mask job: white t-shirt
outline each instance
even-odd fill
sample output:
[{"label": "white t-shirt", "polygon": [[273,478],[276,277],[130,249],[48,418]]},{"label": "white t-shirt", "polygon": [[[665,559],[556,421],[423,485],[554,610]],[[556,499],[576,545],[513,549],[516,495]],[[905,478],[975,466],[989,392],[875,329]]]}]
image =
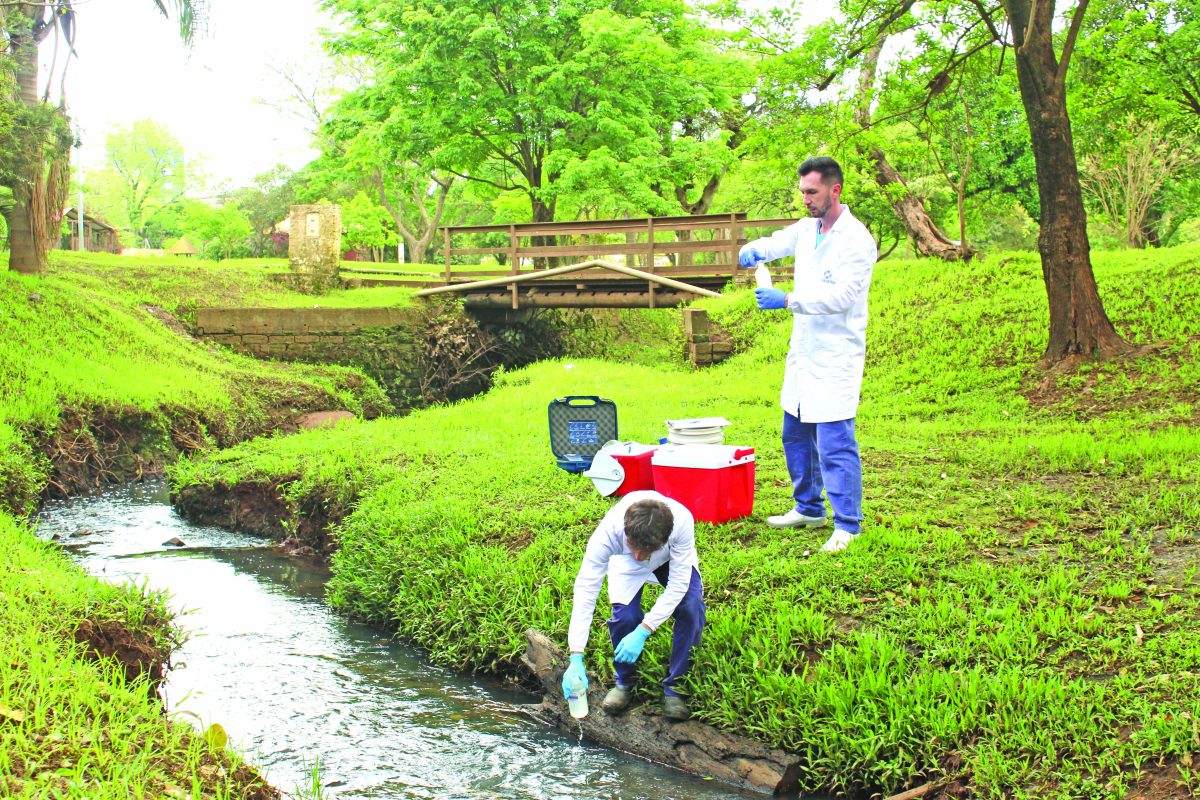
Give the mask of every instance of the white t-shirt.
[{"label": "white t-shirt", "polygon": [[[670,567],[667,586],[643,621],[646,626],[654,630],[671,615],[687,591],[690,582],[692,567],[698,567],[699,562],[695,544],[693,515],[683,505],[654,491],[637,491],[627,495],[605,514],[589,540],[574,586],[572,611],[568,634],[568,645],[571,652],[582,652],[586,646],[599,592],[607,575],[609,599],[613,603],[628,604],[646,583],[658,583],[653,572],[669,561]],[[647,561],[636,561],[626,542],[623,517],[631,504],[646,499],[654,499],[665,503],[672,513],[673,526],[666,545],[653,553]]]}]

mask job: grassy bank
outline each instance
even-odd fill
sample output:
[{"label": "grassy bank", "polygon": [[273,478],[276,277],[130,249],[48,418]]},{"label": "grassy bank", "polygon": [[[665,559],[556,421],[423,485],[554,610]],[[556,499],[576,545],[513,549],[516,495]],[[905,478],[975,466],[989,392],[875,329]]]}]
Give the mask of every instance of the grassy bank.
[{"label": "grassy bank", "polygon": [[243,764],[184,725],[176,724],[148,699],[145,677],[130,683],[112,659],[97,663],[82,632],[103,627],[109,638],[121,638],[148,651],[169,652],[177,630],[163,623],[169,616],[161,597],[106,584],[84,575],[49,544],[39,542],[7,516],[0,514],[0,621],[0,790],[2,796],[17,798],[84,797],[94,800],[125,800],[132,797],[177,798],[269,798],[279,796]]},{"label": "grassy bank", "polygon": [[131,683],[112,659],[89,657],[88,636],[97,631],[161,656],[176,635],[160,598],[129,587],[114,587],[87,576],[51,546],[39,542],[17,516],[32,512],[43,489],[62,490],[151,472],[183,452],[239,441],[306,410],[343,409],[372,414],[388,407],[381,391],[360,373],[340,368],[288,367],[260,362],[198,343],[171,330],[141,306],[150,303],[180,311],[212,297],[229,277],[228,296],[253,298],[259,287],[250,277],[232,278],[227,268],[201,263],[163,264],[157,269],[115,260],[80,261],[72,254],[57,254],[49,271],[33,278],[0,270],[0,564],[0,758],[0,795],[20,797],[207,797],[254,798],[278,796],[234,757],[161,714],[142,678]]},{"label": "grassy bank", "polygon": [[[1123,333],[1143,347],[1136,358],[1047,377],[1036,369],[1048,317],[1036,256],[998,256],[970,266],[884,261],[875,272],[866,382],[857,424],[866,468],[867,516],[862,539],[843,555],[817,554],[824,533],[773,532],[762,519],[788,508],[788,482],[779,445],[778,389],[790,323],[785,315],[757,312],[747,291],[706,302],[711,314],[732,331],[744,352],[721,366],[702,371],[590,361],[544,363],[506,376],[489,396],[411,415],[245,445],[178,466],[176,483],[281,482],[291,498],[317,495],[353,510],[339,528],[330,600],[353,614],[390,625],[446,663],[482,669],[512,669],[531,625],[564,640],[571,585],[585,539],[611,501],[598,497],[588,482],[557,470],[548,450],[545,406],[565,394],[601,394],[618,402],[622,439],[657,440],[667,417],[721,414],[734,421],[727,439],[759,450],[755,516],[697,532],[711,619],[689,683],[699,718],[802,753],[804,788],[891,790],[950,777],[985,797],[1127,798],[1140,783],[1163,796],[1188,796],[1197,785],[1192,759],[1200,754],[1200,645],[1196,561],[1200,528],[1200,316],[1200,247],[1164,251],[1095,255],[1097,276],[1108,312]],[[649,676],[663,671],[669,637],[652,637],[642,663]],[[608,674],[608,649],[598,620],[588,661],[592,673]]]},{"label": "grassy bank", "polygon": [[[82,265],[75,254],[58,254],[50,270],[36,277],[0,271],[0,507],[24,511],[53,476],[55,459],[64,464],[90,459],[100,472],[111,469],[96,439],[131,426],[139,431],[135,445],[144,461],[170,459],[175,451],[236,441],[271,428],[282,416],[302,411],[345,408],[359,413],[380,411],[388,405],[377,386],[352,369],[274,365],[200,344],[177,334],[145,310],[146,303],[178,309],[218,295],[222,279],[235,280],[223,265],[163,265],[162,274],[136,266]],[[241,298],[253,297],[252,280],[237,284]],[[64,442],[53,441],[60,430],[67,434]],[[134,473],[142,464],[125,465]]]}]

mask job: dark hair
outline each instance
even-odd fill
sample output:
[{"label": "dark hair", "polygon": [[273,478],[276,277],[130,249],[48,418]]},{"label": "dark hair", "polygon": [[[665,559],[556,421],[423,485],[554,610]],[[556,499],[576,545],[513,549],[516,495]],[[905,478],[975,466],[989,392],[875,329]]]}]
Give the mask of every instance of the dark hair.
[{"label": "dark hair", "polygon": [[624,521],[626,537],[633,548],[652,552],[661,549],[666,543],[673,527],[673,516],[666,504],[658,500],[648,499],[635,502],[626,510]]},{"label": "dark hair", "polygon": [[809,158],[802,162],[798,169],[798,175],[802,177],[813,171],[818,172],[826,185],[841,184],[845,182],[843,172],[837,161],[831,157],[825,156],[818,156]]}]

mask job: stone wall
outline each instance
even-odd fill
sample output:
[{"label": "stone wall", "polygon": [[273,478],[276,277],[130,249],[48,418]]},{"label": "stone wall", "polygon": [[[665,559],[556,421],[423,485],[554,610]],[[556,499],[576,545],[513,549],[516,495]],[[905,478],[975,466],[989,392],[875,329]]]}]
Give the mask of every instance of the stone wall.
[{"label": "stone wall", "polygon": [[358,367],[378,381],[398,407],[409,407],[419,397],[423,365],[421,356],[427,324],[427,313],[421,308],[210,308],[197,310],[194,328],[197,337],[228,346],[246,354],[283,360],[340,364]]},{"label": "stone wall", "polygon": [[698,308],[686,308],[682,310],[687,357],[695,366],[706,366],[720,362],[732,355],[733,349],[732,343],[728,334],[716,327],[709,318],[706,310]]}]

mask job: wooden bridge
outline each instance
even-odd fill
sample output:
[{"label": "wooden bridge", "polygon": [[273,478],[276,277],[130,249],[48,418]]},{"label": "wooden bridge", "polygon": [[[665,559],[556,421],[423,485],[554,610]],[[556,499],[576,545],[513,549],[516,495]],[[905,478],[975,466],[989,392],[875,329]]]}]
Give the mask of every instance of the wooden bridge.
[{"label": "wooden bridge", "polygon": [[[747,220],[744,213],[710,215],[480,226],[455,226],[442,228],[445,269],[440,276],[428,275],[418,296],[453,293],[461,297],[466,307],[476,309],[641,307],[655,308],[677,306],[699,295],[714,294],[732,280],[750,278],[737,267],[738,252],[745,242],[796,221],[792,219]],[[778,278],[791,269],[777,263]],[[366,274],[372,270],[346,269],[348,273]]]}]

